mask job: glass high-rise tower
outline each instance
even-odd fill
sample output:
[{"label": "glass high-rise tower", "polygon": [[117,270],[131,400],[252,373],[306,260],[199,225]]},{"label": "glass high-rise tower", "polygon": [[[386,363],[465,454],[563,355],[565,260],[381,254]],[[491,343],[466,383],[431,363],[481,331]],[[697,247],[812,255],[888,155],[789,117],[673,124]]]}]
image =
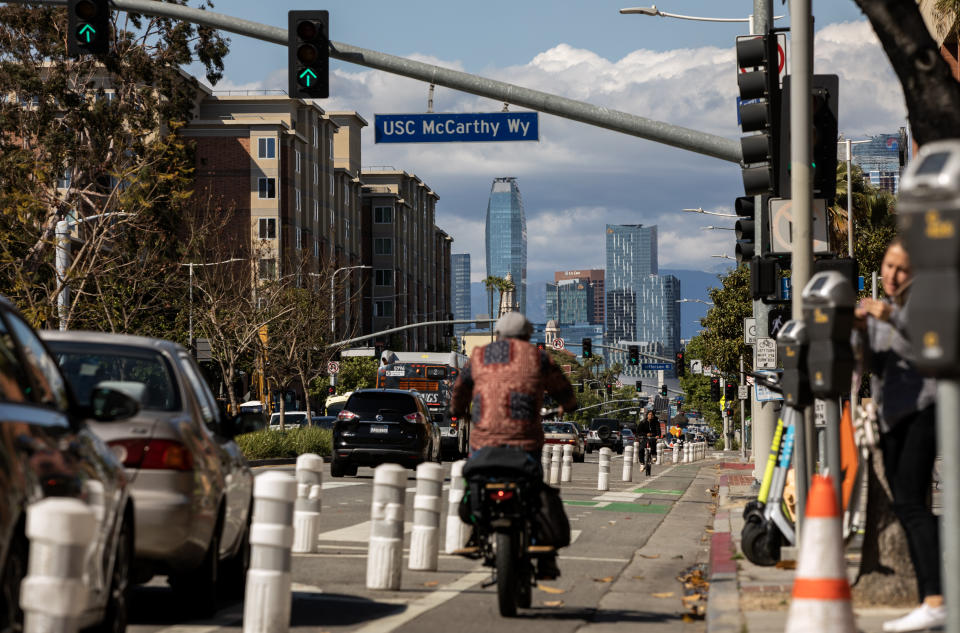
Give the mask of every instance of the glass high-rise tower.
[{"label": "glass high-rise tower", "polygon": [[[454,319],[472,319],[471,310],[470,265],[470,254],[451,254],[451,296]],[[470,327],[470,323],[454,326],[455,335],[459,336]]]},{"label": "glass high-rise tower", "polygon": [[494,178],[488,203],[485,234],[486,246],[486,262],[487,276],[505,277],[510,272],[516,287],[515,298],[520,312],[526,313],[527,253],[527,230],[521,195],[514,177]]},{"label": "glass high-rise tower", "polygon": [[637,294],[642,280],[658,273],[657,227],[638,225],[606,225],[606,259],[605,288],[607,301],[606,308],[606,338],[608,342],[624,340],[637,340],[637,325],[638,317]]}]

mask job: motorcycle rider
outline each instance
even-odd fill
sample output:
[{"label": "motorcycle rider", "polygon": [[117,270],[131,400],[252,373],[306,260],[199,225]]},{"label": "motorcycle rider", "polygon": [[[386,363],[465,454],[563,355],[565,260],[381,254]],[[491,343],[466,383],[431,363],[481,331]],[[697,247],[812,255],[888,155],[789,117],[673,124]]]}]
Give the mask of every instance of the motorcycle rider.
[{"label": "motorcycle rider", "polygon": [[[534,327],[520,312],[508,312],[499,318],[495,327],[496,340],[474,350],[468,363],[461,371],[453,389],[451,401],[451,414],[461,416],[472,404],[471,451],[490,446],[512,446],[527,451],[539,464],[544,441],[540,413],[544,391],[560,404],[559,413],[575,411],[578,406],[571,384],[561,369],[546,352],[528,342]],[[537,575],[538,579],[553,579],[559,576],[555,554],[539,558]]]}]

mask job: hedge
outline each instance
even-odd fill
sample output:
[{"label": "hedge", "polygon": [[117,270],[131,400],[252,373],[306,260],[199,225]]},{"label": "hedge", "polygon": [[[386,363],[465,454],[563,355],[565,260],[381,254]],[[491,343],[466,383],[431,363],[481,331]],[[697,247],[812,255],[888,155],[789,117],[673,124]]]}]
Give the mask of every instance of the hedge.
[{"label": "hedge", "polygon": [[330,455],[332,443],[331,430],[314,427],[306,427],[280,431],[266,429],[237,436],[235,440],[247,460],[290,457],[295,457],[305,453],[313,453],[323,456]]}]

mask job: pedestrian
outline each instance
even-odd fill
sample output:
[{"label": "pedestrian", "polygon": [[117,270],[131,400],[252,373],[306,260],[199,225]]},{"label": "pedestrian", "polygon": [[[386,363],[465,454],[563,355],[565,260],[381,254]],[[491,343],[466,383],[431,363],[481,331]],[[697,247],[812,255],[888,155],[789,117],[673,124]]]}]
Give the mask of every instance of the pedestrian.
[{"label": "pedestrian", "polygon": [[866,298],[861,300],[855,311],[855,326],[865,338],[864,352],[865,368],[871,371],[871,392],[877,407],[877,421],[880,432],[879,441],[886,477],[892,493],[893,511],[902,525],[908,542],[910,557],[916,574],[921,604],[903,617],[883,623],[883,632],[894,633],[925,630],[945,624],[946,616],[941,584],[938,520],[926,503],[931,484],[936,451],[935,380],[920,375],[912,362],[912,347],[905,334],[909,305],[907,298],[912,276],[909,256],[901,239],[896,237],[887,248],[881,266],[882,285],[886,298],[881,300]]}]

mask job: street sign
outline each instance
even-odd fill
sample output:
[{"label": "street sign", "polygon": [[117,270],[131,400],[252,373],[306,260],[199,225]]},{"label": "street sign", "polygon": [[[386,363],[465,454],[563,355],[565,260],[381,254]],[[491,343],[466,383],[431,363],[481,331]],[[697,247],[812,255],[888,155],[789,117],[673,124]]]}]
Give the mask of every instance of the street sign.
[{"label": "street sign", "polygon": [[[774,253],[790,253],[792,248],[792,199],[786,199],[774,198],[770,200],[769,213],[771,246],[770,251]],[[811,232],[814,253],[822,253],[829,252],[827,237],[826,206],[825,200],[817,198],[813,200],[813,223],[811,227]]]},{"label": "street sign", "polygon": [[335,361],[329,361],[327,365],[327,370],[328,374],[337,374],[340,370],[340,366],[339,362]]},{"label": "street sign", "polygon": [[777,349],[775,339],[763,337],[765,338],[758,338],[756,342],[756,360],[755,367],[759,369],[776,369],[777,365]]},{"label": "street sign", "polygon": [[745,344],[751,345],[756,343],[756,318],[752,317],[744,317],[744,330]]},{"label": "street sign", "polygon": [[746,385],[739,385],[738,390],[738,400],[747,400],[749,397],[749,387]]},{"label": "street sign", "polygon": [[492,113],[437,113],[415,114],[375,114],[375,143],[480,142],[519,141],[539,141],[538,112],[496,112]]},{"label": "street sign", "polygon": [[560,350],[564,349],[564,342],[562,338],[558,337],[553,339],[552,346],[555,350]]},{"label": "street sign", "polygon": [[696,374],[703,374],[703,366],[701,360],[690,360],[690,369],[691,373]]},{"label": "street sign", "polygon": [[[758,402],[762,402],[783,399],[782,395],[771,390],[758,382],[755,386],[755,398]],[[772,381],[776,380],[778,376],[778,372],[774,371],[762,371],[758,370],[757,373],[767,377]]]},{"label": "street sign", "polygon": [[623,383],[619,380],[617,380],[615,384],[618,389],[623,387]]},{"label": "street sign", "polygon": [[667,362],[663,362],[659,363],[641,363],[641,369],[644,370],[669,371],[673,369],[673,363]]}]

